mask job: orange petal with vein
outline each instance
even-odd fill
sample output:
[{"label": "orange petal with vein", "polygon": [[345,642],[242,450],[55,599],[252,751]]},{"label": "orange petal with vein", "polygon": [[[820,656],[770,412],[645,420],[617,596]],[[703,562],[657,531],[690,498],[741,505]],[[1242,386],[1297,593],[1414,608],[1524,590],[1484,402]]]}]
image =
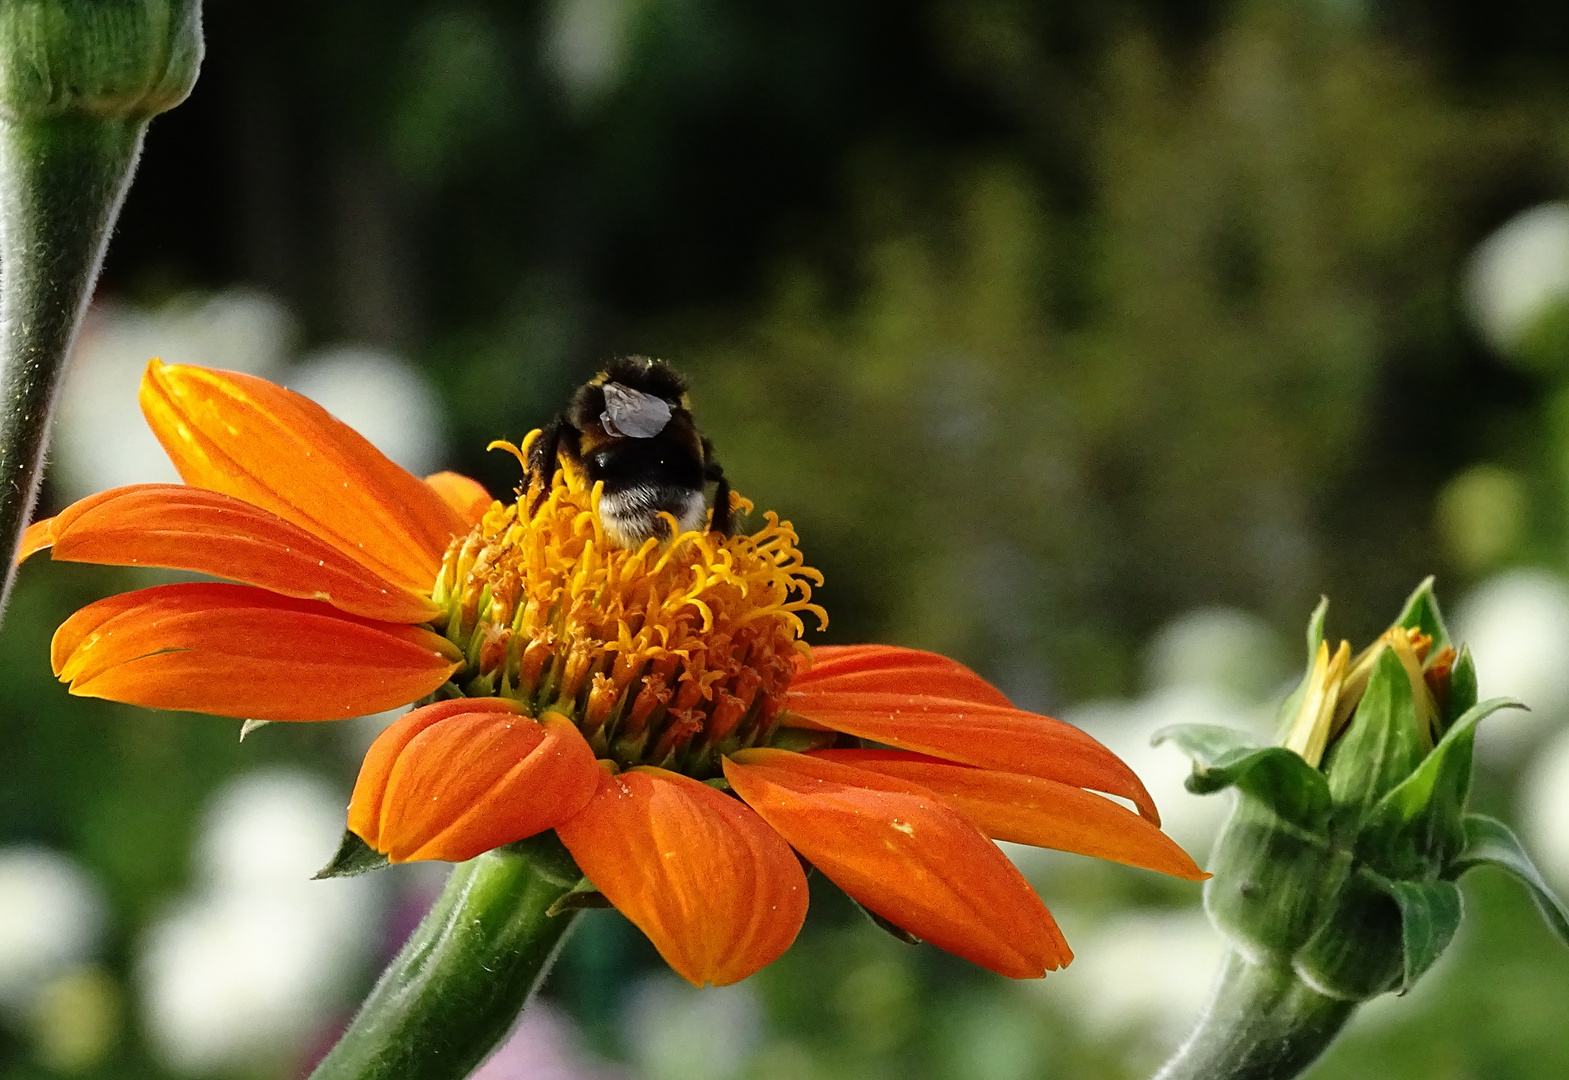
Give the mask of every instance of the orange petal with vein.
[{"label": "orange petal with vein", "polygon": [[185,485],[147,484],[112,489],[75,503],[51,521],[54,560],[129,566],[154,566],[212,574],[296,598],[321,600],[341,610],[369,619],[408,623],[427,622],[442,611],[430,598],[388,583],[328,543],[269,512],[222,493]]},{"label": "orange petal with vein", "polygon": [[305,397],[249,375],[153,362],[148,364],[139,397],[147,421],[187,483],[233,496],[272,512],[321,538],[389,581],[417,592],[430,589],[450,538],[467,527],[433,489],[386,458],[360,435]]},{"label": "orange petal with vein", "polygon": [[806,914],[808,891],[804,873],[791,848],[752,811],[738,801],[698,781],[659,769],[640,768],[614,776],[605,775],[591,803],[556,831],[594,886],[647,935],[672,968],[695,985],[726,985],[744,978],[777,958],[794,941]]},{"label": "orange petal with vein", "polygon": [[777,750],[748,750],[725,760],[723,768],[735,791],[803,855],[863,906],[934,945],[1012,978],[1035,978],[1070,963],[1072,954],[1048,911],[1014,865],[968,821],[921,786],[849,766]]},{"label": "orange petal with vein", "polygon": [[879,645],[856,645],[852,646],[817,646],[812,649],[812,665],[794,676],[791,687],[822,692],[867,691],[925,695],[1011,708],[1012,704],[1000,691],[967,667],[939,654],[912,649]]},{"label": "orange petal with vein", "polygon": [[1100,795],[1052,780],[952,764],[899,751],[873,750],[826,750],[809,753],[809,759],[841,764],[913,782],[931,790],[984,833],[995,839],[1083,854],[1192,880],[1209,878],[1180,846],[1148,821]]},{"label": "orange petal with vein", "polygon": [[448,506],[470,527],[479,522],[495,500],[480,483],[464,475],[449,470],[426,476],[425,481]]},{"label": "orange petal with vein", "polygon": [[197,583],[161,586],[110,597],[79,610],[57,629],[51,648],[54,671],[77,694],[145,706],[265,720],[327,720],[377,712],[406,704],[435,690],[458,668],[453,646],[443,638],[423,628],[356,618],[322,604],[282,597],[260,589],[231,584]]},{"label": "orange petal with vein", "polygon": [[[794,682],[786,698],[787,709],[831,730],[983,768],[1026,774],[1124,797],[1133,802],[1143,817],[1159,825],[1158,811],[1143,784],[1128,766],[1088,734],[1062,721],[1012,708],[910,694],[800,690]],[[780,716],[784,724],[794,723],[789,713]]]},{"label": "orange petal with vein", "polygon": [[559,713],[547,712],[542,722],[526,716],[512,703],[495,698],[447,700],[410,712],[381,733],[364,760],[350,805],[348,827],[392,862],[436,859],[459,862],[554,827],[579,812],[592,797],[601,774],[592,750],[574,725]]}]

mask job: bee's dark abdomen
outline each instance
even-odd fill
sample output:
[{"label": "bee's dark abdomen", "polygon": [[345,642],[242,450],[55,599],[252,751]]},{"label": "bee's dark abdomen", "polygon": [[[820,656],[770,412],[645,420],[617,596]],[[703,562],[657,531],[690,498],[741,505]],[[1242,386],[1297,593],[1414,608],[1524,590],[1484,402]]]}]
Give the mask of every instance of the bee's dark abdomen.
[{"label": "bee's dark abdomen", "polygon": [[704,480],[702,463],[683,451],[680,447],[659,439],[625,439],[597,448],[584,455],[585,470],[590,483],[603,481],[607,491],[623,490],[636,485],[652,485],[689,490],[701,490]]}]

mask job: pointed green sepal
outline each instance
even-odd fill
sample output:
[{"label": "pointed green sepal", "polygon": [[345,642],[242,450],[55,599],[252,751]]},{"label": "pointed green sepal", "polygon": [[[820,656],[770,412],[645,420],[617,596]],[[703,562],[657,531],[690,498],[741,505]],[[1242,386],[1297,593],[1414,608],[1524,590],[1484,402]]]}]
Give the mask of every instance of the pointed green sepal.
[{"label": "pointed green sepal", "polygon": [[875,925],[901,942],[910,945],[918,945],[923,943],[923,939],[887,919],[856,901],[853,901],[858,909]]},{"label": "pointed green sepal", "polygon": [[1403,979],[1400,992],[1405,993],[1435,962],[1452,940],[1462,918],[1463,905],[1460,890],[1452,881],[1440,880],[1428,881],[1392,880],[1364,868],[1360,874],[1392,899],[1400,909],[1403,959]]},{"label": "pointed green sepal", "polygon": [[1281,818],[1311,832],[1321,831],[1328,821],[1332,806],[1326,778],[1293,752],[1282,747],[1254,747],[1245,734],[1214,725],[1176,725],[1156,733],[1153,742],[1172,741],[1194,759],[1194,768],[1185,785],[1195,794],[1206,794],[1233,787],[1268,807]]},{"label": "pointed green sepal", "polygon": [[1447,732],[1461,717],[1475,706],[1478,700],[1478,685],[1474,661],[1469,646],[1462,646],[1451,670],[1448,697],[1444,710],[1440,731]]},{"label": "pointed green sepal", "polygon": [[1262,748],[1246,733],[1220,725],[1200,724],[1179,724],[1160,729],[1151,738],[1151,746],[1158,746],[1167,742],[1173,743],[1193,760],[1195,765],[1207,768],[1228,764]]},{"label": "pointed green sepal", "polygon": [[783,719],[790,715],[787,710],[780,713],[781,726],[777,727],[767,744],[772,748],[801,752],[828,748],[839,738],[838,733],[814,729],[782,726]]},{"label": "pointed green sepal", "polygon": [[1451,640],[1433,591],[1434,577],[1429,575],[1407,599],[1394,625],[1421,632],[1432,638],[1432,650],[1436,652],[1451,645]]},{"label": "pointed green sepal", "polygon": [[1397,876],[1419,876],[1437,866],[1445,866],[1466,844],[1462,820],[1472,774],[1472,754],[1476,724],[1500,709],[1524,707],[1509,698],[1494,698],[1472,706],[1446,733],[1435,748],[1406,779],[1385,795],[1369,814],[1358,842],[1358,855],[1382,871]]},{"label": "pointed green sepal", "polygon": [[381,869],[389,865],[387,857],[371,848],[356,834],[346,829],[338,850],[329,862],[313,876],[313,880],[355,876]]},{"label": "pointed green sepal", "polygon": [[611,902],[584,876],[573,889],[554,902],[544,914],[553,917],[567,911],[572,911],[611,907]]},{"label": "pointed green sepal", "polygon": [[547,830],[535,835],[507,845],[497,850],[525,856],[529,859],[535,875],[564,889],[577,890],[587,879],[568,850],[553,830]]},{"label": "pointed green sepal", "polygon": [[1500,868],[1526,885],[1545,922],[1561,941],[1569,945],[1569,909],[1548,886],[1512,831],[1503,823],[1486,815],[1466,814],[1463,820],[1466,845],[1445,870],[1445,877],[1455,879],[1474,867],[1486,865]]},{"label": "pointed green sepal", "polygon": [[1411,681],[1394,649],[1385,649],[1377,658],[1366,689],[1349,724],[1326,754],[1323,767],[1336,808],[1351,822],[1361,821],[1381,798],[1412,774],[1430,750],[1424,739],[1425,722],[1418,719]]}]

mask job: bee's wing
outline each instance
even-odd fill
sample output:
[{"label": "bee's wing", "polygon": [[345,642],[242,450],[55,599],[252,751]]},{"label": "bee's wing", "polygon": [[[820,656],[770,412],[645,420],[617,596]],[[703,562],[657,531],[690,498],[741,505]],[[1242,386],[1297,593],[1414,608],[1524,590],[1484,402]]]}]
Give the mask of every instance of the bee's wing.
[{"label": "bee's wing", "polygon": [[609,435],[637,438],[650,438],[660,433],[670,421],[672,414],[671,406],[663,399],[614,382],[606,382],[603,387],[606,408],[599,419]]}]

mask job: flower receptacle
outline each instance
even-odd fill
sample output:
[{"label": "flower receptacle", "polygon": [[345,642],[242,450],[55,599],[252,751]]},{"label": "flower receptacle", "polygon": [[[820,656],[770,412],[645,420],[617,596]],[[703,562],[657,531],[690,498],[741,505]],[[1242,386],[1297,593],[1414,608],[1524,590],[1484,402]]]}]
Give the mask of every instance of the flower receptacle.
[{"label": "flower receptacle", "polygon": [[20,0],[0,6],[0,113],[17,122],[75,114],[145,120],[180,104],[193,88],[203,55],[200,0]]}]

